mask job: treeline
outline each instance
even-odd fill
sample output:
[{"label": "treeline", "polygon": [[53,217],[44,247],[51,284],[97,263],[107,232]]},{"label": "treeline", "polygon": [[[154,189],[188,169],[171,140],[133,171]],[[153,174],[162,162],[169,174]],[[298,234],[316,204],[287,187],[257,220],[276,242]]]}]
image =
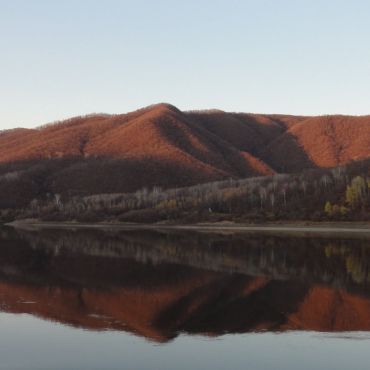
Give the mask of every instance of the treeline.
[{"label": "treeline", "polygon": [[100,157],[71,157],[61,158],[39,159],[0,164],[0,221],[10,221],[23,210],[27,209],[31,203],[37,201],[42,205],[54,198],[55,194],[60,194],[64,202],[77,197],[81,198],[95,194],[129,193],[134,192],[145,184],[150,189],[156,186],[160,186],[164,189],[172,188],[181,183],[187,186],[206,181],[204,177],[195,178],[191,176],[193,172],[182,168],[168,161],[161,161],[145,157],[139,160],[131,159],[116,159]]},{"label": "treeline", "polygon": [[101,194],[85,196],[49,193],[45,196],[33,199],[28,206],[16,211],[14,217],[21,218],[37,218],[50,221],[75,220],[83,222],[111,221],[132,222],[157,222],[161,221],[188,222],[230,220],[244,222],[287,220],[358,220],[370,220],[370,159],[335,168],[305,171],[299,174],[285,174],[236,180],[232,179],[187,187],[164,190],[158,187],[146,188],[131,193]]},{"label": "treeline", "polygon": [[35,129],[38,130],[48,129],[53,130],[57,130],[61,128],[67,128],[74,124],[76,125],[84,121],[88,120],[92,118],[107,118],[112,117],[118,115],[114,115],[105,113],[88,113],[90,114],[81,115],[66,119],[53,121],[39,126]]}]

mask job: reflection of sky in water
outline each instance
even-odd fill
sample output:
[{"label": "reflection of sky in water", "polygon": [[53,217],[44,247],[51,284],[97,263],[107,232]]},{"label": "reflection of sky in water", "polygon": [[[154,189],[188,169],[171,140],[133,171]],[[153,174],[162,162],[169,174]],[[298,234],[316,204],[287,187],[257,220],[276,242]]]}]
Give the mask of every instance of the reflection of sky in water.
[{"label": "reflection of sky in water", "polygon": [[200,336],[181,336],[168,344],[155,344],[139,337],[120,332],[96,332],[77,329],[59,324],[41,320],[28,315],[19,315],[0,313],[0,369],[24,369],[31,370],[56,369],[60,370],[99,369],[122,369],[137,370],[141,369],[164,370],[214,369],[281,370],[307,370],[311,369],[340,370],[364,370],[369,368],[370,358],[369,343],[370,333],[361,333],[321,334],[309,332],[290,332],[279,334],[267,333],[235,335],[226,335],[213,340]]}]

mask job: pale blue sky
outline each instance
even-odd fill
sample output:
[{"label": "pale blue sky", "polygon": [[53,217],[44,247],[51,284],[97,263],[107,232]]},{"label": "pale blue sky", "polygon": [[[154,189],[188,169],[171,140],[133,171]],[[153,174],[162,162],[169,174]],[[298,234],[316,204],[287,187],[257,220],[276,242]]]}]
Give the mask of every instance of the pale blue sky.
[{"label": "pale blue sky", "polygon": [[303,114],[370,114],[370,1],[366,0],[254,0],[152,0],[100,0],[0,0],[0,129],[19,126],[30,127],[71,116],[95,112],[120,113],[158,102],[169,102],[183,109],[219,108],[230,111]]}]

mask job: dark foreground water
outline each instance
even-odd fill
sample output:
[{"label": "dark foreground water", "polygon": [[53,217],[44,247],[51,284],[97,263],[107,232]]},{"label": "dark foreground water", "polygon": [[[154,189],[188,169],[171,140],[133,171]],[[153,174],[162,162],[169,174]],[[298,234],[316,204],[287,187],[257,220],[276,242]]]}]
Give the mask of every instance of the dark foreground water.
[{"label": "dark foreground water", "polygon": [[68,230],[21,231],[5,228],[0,231],[0,369],[234,369],[289,369],[369,369],[370,358],[370,239],[313,238],[306,236],[283,237],[253,234],[159,232],[138,230],[128,231]]}]

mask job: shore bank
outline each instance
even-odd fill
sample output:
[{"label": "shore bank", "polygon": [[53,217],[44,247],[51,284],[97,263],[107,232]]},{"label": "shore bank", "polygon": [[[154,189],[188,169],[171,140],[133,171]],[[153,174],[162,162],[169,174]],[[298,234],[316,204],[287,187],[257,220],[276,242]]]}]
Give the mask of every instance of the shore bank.
[{"label": "shore bank", "polygon": [[314,223],[310,222],[282,223],[248,224],[239,224],[230,222],[210,223],[188,224],[164,224],[166,223],[150,224],[122,223],[87,223],[65,222],[44,222],[29,220],[17,221],[5,225],[21,229],[72,229],[106,229],[129,230],[137,229],[158,230],[173,230],[192,231],[215,232],[229,232],[236,233],[246,232],[296,234],[316,234],[321,235],[340,234],[341,236],[348,235],[360,235],[370,237],[370,223],[353,223],[349,222],[343,223]]}]

